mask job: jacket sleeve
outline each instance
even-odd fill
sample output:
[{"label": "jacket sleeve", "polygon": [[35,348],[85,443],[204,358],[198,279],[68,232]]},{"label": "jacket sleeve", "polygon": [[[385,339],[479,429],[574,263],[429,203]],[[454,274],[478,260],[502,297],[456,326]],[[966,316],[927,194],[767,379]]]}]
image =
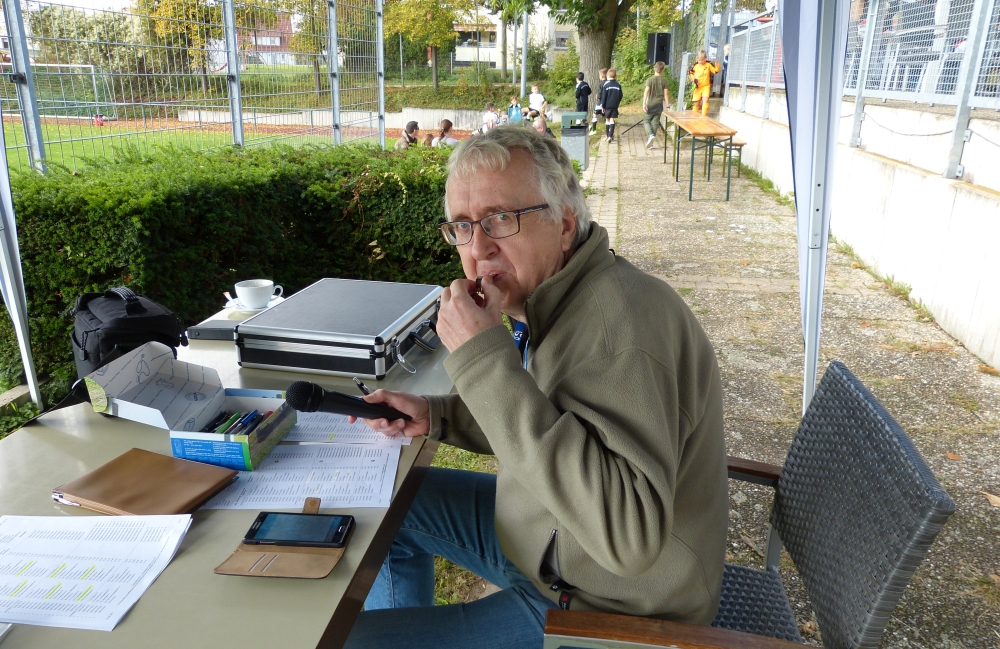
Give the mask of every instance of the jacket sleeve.
[{"label": "jacket sleeve", "polygon": [[682,418],[688,417],[679,410],[675,374],[639,349],[593,355],[569,372],[550,397],[541,391],[532,376],[521,367],[519,356],[504,327],[496,326],[477,335],[451,354],[444,363],[470,413],[478,422],[500,464],[558,520],[561,529],[568,531],[597,563],[610,572],[624,576],[639,576],[657,560],[671,533]]},{"label": "jacket sleeve", "polygon": [[493,455],[488,439],[458,394],[436,396],[424,396],[428,401],[430,412],[430,426],[429,437],[456,447],[476,453]]}]

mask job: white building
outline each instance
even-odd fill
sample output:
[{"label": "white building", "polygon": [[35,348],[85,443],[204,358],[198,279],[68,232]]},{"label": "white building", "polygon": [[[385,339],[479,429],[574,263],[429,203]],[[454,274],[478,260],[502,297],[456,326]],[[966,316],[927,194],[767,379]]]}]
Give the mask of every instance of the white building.
[{"label": "white building", "polygon": [[[454,58],[455,66],[475,65],[478,60],[481,65],[492,67],[500,67],[499,62],[501,54],[499,45],[500,18],[495,14],[483,12],[467,16],[463,22],[455,24],[455,31],[459,33]],[[544,6],[539,6],[529,17],[529,41],[535,45],[545,45],[547,52],[546,63],[551,67],[556,55],[568,49],[570,42],[577,44],[577,26],[570,24],[559,24],[556,20],[557,13]],[[508,70],[512,67],[515,61],[520,64],[523,33],[520,27],[515,31],[513,25],[508,25],[506,30],[507,58]]]}]

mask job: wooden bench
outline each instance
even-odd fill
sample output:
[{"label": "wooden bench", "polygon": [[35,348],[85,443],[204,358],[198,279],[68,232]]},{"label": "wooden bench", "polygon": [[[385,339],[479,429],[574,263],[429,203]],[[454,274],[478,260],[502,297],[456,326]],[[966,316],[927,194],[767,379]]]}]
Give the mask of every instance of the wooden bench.
[{"label": "wooden bench", "polygon": [[732,151],[736,152],[738,161],[737,176],[741,178],[742,158],[742,149],[746,144],[746,142],[734,137],[730,146],[727,141],[718,141],[715,146],[722,150],[723,154],[731,146]]}]

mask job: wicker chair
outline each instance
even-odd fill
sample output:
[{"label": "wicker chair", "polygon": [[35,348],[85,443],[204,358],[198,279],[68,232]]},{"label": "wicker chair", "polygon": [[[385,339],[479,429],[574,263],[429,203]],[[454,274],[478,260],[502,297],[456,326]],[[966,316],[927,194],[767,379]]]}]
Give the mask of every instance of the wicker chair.
[{"label": "wicker chair", "polygon": [[886,410],[844,365],[834,361],[828,368],[794,438],[783,468],[734,458],[729,461],[729,477],[775,487],[765,571],[726,564],[720,608],[712,628],[629,616],[554,610],[547,616],[545,648],[606,648],[647,646],[780,648],[800,646],[801,639],[776,568],[782,542],[796,566],[811,601],[825,648],[876,648],[890,616],[912,574],[955,507],[903,430]]}]

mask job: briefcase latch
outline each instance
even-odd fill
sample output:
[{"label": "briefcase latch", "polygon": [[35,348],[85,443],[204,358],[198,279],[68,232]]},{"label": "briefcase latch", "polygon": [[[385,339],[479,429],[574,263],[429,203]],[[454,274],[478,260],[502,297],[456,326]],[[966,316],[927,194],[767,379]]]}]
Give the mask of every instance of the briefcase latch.
[{"label": "briefcase latch", "polygon": [[403,369],[412,374],[416,374],[417,369],[407,362],[400,347],[401,343],[398,338],[394,337],[389,346],[392,357]]}]

